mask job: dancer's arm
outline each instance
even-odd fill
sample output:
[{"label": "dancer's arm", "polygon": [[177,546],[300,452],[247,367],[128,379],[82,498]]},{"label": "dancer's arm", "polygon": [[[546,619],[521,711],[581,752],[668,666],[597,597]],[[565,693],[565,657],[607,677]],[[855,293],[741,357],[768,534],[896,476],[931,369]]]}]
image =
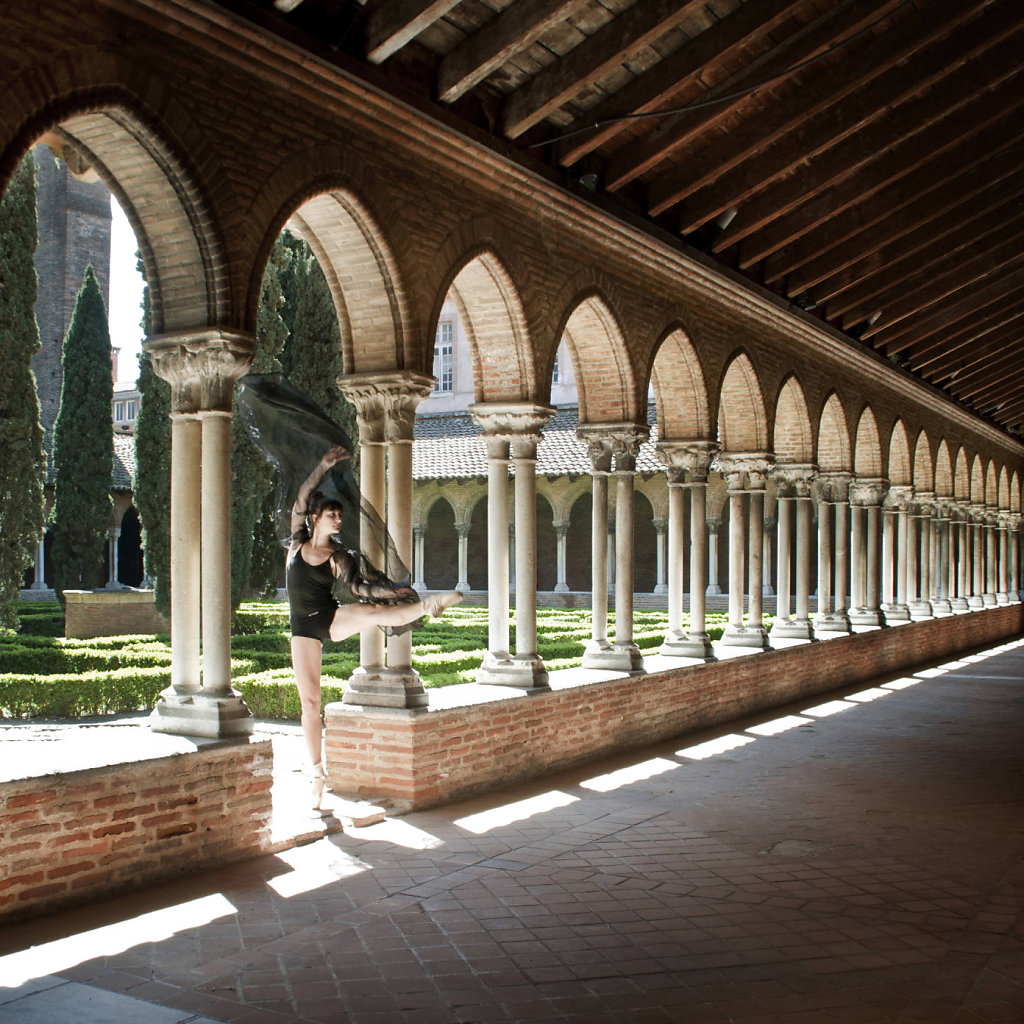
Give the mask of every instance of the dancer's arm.
[{"label": "dancer's arm", "polygon": [[340,461],[351,458],[351,452],[342,446],[337,446],[328,450],[320,461],[307,478],[300,486],[291,511],[290,527],[293,536],[305,527],[305,520],[309,498],[326,474],[328,469]]}]

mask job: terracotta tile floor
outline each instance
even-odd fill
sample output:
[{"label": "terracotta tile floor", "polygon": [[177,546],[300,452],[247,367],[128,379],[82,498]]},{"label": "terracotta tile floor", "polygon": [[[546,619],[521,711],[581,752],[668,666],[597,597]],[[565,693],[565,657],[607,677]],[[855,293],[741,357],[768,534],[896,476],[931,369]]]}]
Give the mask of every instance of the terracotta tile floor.
[{"label": "terracotta tile floor", "polygon": [[60,1022],[59,1003],[84,1021],[401,1024],[520,1022],[614,1024],[970,1024],[1024,1022],[1024,640],[928,670],[840,693],[481,799],[326,836],[296,850],[2,931],[0,952],[0,1021]]}]

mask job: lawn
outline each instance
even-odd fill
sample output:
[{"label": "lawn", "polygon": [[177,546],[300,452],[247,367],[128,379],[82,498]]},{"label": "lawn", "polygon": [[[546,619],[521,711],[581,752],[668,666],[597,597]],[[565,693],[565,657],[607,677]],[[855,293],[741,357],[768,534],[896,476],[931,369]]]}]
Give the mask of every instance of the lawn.
[{"label": "lawn", "polygon": [[[58,603],[26,603],[19,607],[23,626],[17,635],[0,636],[0,716],[11,718],[89,716],[150,709],[170,681],[170,643],[168,635],[129,636],[63,640],[63,618]],[[258,718],[299,719],[299,704],[292,679],[286,605],[278,603],[244,603],[233,618],[232,681]],[[413,662],[427,688],[471,681],[487,649],[487,608],[453,608],[441,620],[430,620],[413,633]],[[550,670],[579,666],[590,631],[589,609],[538,609],[538,652]],[[344,682],[359,664],[358,636],[337,644],[325,644],[323,666],[324,702],[341,699]],[[634,615],[634,639],[643,652],[654,653],[664,637],[667,619],[664,611],[637,611]],[[724,614],[708,614],[709,634],[720,636]],[[614,614],[610,614],[610,634],[614,629]]]}]

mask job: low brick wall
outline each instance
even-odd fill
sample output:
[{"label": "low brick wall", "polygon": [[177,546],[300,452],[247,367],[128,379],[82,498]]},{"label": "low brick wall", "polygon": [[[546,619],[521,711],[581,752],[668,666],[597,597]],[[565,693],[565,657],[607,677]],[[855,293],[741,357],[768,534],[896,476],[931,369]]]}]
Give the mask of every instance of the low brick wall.
[{"label": "low brick wall", "polygon": [[423,808],[459,799],[726,722],[802,699],[951,656],[1024,633],[1024,606],[1015,604],[767,652],[628,678],[624,677],[470,706],[414,711],[357,708],[338,703],[327,705],[326,762],[331,783],[338,791],[389,801],[398,809]]},{"label": "low brick wall", "polygon": [[65,637],[78,638],[160,633],[168,633],[170,629],[167,619],[155,610],[153,591],[128,589],[123,591],[64,591],[65,603]]},{"label": "low brick wall", "polygon": [[217,866],[265,852],[270,836],[272,769],[271,740],[200,745],[192,752],[53,775],[5,782],[0,800],[0,920],[11,920],[176,878],[196,868]]}]

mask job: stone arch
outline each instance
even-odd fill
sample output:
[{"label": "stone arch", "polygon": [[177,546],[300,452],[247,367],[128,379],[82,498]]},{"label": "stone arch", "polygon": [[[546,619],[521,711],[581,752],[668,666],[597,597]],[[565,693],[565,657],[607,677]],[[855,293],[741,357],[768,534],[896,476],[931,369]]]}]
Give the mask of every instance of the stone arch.
[{"label": "stone arch", "polygon": [[856,475],[865,478],[881,478],[883,474],[882,454],[877,422],[870,406],[865,406],[861,414],[856,433],[853,468]]},{"label": "stone arch", "polygon": [[958,450],[954,464],[954,496],[959,500],[970,500],[970,478],[966,453],[962,445]]},{"label": "stone arch", "polygon": [[655,394],[659,435],[663,439],[709,439],[712,435],[705,377],[699,358],[685,331],[680,326],[670,328],[658,344],[651,372],[651,379]]},{"label": "stone arch", "polygon": [[901,420],[897,420],[891,433],[889,449],[889,478],[892,485],[907,486],[913,484],[913,474],[908,437],[905,426]]},{"label": "stone arch", "polygon": [[484,249],[466,257],[450,279],[445,291],[439,298],[430,324],[436,324],[444,299],[450,296],[456,304],[473,360],[475,400],[479,402],[527,401],[537,394],[537,378],[529,329],[518,289],[501,259],[492,250]]},{"label": "stone arch", "polygon": [[[185,109],[158,84],[144,78],[129,64],[93,53],[90,61],[84,52],[62,57],[61,68],[37,69],[26,77],[39,79],[37,95],[53,95],[55,81],[103,82],[94,86],[84,85],[27,114],[0,171],[0,184],[6,185],[15,164],[35,143],[42,142],[64,159],[74,174],[97,177],[117,199],[135,234],[149,287],[151,334],[166,334],[212,326],[231,326],[238,320],[232,305],[229,265],[216,217],[207,200],[211,177],[220,185],[218,161]],[[17,103],[15,97],[33,89],[24,81],[5,90],[5,103]],[[112,87],[113,80],[128,83]],[[200,166],[206,181],[201,185]]]},{"label": "stone arch", "polygon": [[817,462],[820,470],[824,472],[850,472],[853,468],[851,445],[844,408],[836,392],[831,392],[824,405],[819,423]]},{"label": "stone arch", "polygon": [[773,450],[778,460],[800,464],[811,464],[814,460],[814,436],[804,392],[796,375],[792,373],[784,382],[777,399],[774,423]]},{"label": "stone arch", "polygon": [[937,497],[953,497],[953,470],[947,442],[944,438],[940,442],[936,455],[935,464],[935,478],[934,489]]},{"label": "stone arch", "polygon": [[990,508],[994,508],[998,507],[998,483],[996,469],[994,460],[989,460],[985,478],[985,494],[984,503]]},{"label": "stone arch", "polygon": [[984,469],[980,455],[976,455],[971,465],[970,499],[972,503],[979,506],[985,504],[985,482]]},{"label": "stone arch", "polygon": [[732,358],[723,377],[719,391],[718,433],[722,450],[726,452],[747,452],[762,451],[767,448],[767,419],[763,395],[754,366],[745,352],[740,352]]},{"label": "stone arch", "polygon": [[1009,511],[1010,507],[1010,494],[1009,475],[1006,467],[1004,465],[1000,471],[998,479],[998,506],[1001,511]]},{"label": "stone arch", "polygon": [[919,434],[915,448],[913,470],[913,482],[916,492],[934,493],[935,488],[935,468],[931,452],[931,446],[926,432],[923,428]]},{"label": "stone arch", "polygon": [[602,296],[593,291],[575,299],[561,329],[572,359],[579,394],[579,420],[581,424],[645,422],[646,418],[639,407],[634,370],[628,356],[624,336],[618,319]]},{"label": "stone arch", "polygon": [[1021,487],[1018,472],[1015,470],[1012,475],[1010,484],[1009,507],[1011,512],[1021,512]]}]

